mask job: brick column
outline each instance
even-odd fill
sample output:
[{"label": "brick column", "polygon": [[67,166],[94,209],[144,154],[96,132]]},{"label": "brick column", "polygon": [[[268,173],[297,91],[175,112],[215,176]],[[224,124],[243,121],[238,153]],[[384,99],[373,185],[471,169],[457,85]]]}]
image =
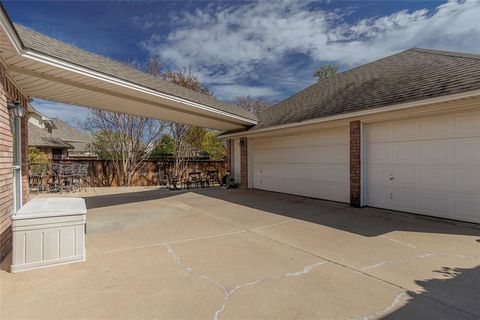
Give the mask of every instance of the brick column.
[{"label": "brick column", "polygon": [[350,124],[350,205],[354,207],[361,207],[361,121],[351,121]]},{"label": "brick column", "polygon": [[232,141],[231,139],[227,139],[226,142],[226,152],[227,166],[227,170],[231,172],[232,172]]},{"label": "brick column", "polygon": [[0,151],[0,262],[11,251],[11,238],[12,233],[11,228],[11,220],[10,215],[13,209],[13,187],[12,183],[13,179],[13,172],[12,168],[13,162],[13,143],[12,122],[12,118],[7,109],[6,82],[6,71],[2,64],[0,64]]},{"label": "brick column", "polygon": [[240,138],[240,155],[241,175],[241,188],[243,189],[247,189],[248,187],[248,152],[247,139],[247,137]]},{"label": "brick column", "polygon": [[[13,210],[13,121],[13,117],[7,107],[9,102],[19,100],[25,108],[27,105],[28,101],[15,86],[13,82],[8,79],[5,67],[0,62],[0,262],[11,250],[12,244],[12,240],[11,220],[10,216]],[[28,122],[26,117],[21,121],[22,147],[22,184],[23,204],[29,199],[28,181]]]}]

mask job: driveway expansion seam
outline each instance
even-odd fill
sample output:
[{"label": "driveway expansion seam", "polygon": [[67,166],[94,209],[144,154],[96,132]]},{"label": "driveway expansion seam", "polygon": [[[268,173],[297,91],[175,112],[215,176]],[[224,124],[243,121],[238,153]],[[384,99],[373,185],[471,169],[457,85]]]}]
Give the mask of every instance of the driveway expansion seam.
[{"label": "driveway expansion seam", "polygon": [[[363,275],[384,283],[398,288],[405,292],[412,292],[409,289],[402,286],[381,278],[375,276],[354,268],[327,258],[321,256],[302,249],[281,241],[277,239],[269,237],[261,233],[257,233],[252,230],[248,231],[253,232],[268,239],[272,240],[296,250],[300,251],[304,253],[321,259],[329,262],[333,264]],[[417,297],[429,300],[455,310],[474,317],[480,317],[480,315],[476,314],[470,312],[451,305],[444,302],[436,299],[436,298],[423,295],[420,295]]]},{"label": "driveway expansion seam", "polygon": [[165,241],[161,242],[142,245],[137,246],[118,249],[109,250],[102,252],[96,254],[98,255],[107,254],[120,252],[146,248],[153,247],[163,246],[167,244],[170,244],[186,242],[198,240],[208,239],[225,236],[237,234],[249,231],[246,229],[242,229],[244,230],[241,230],[225,233],[211,235],[200,237],[190,238],[178,240]]},{"label": "driveway expansion seam", "polygon": [[413,256],[408,258],[383,262],[378,263],[370,266],[362,267],[361,270],[369,270],[378,268],[391,264],[401,263],[417,259],[422,259],[434,256],[445,256],[461,258],[466,259],[474,259],[472,260],[480,259],[479,257],[454,254],[442,253],[431,252],[427,252],[427,253],[417,256]]}]

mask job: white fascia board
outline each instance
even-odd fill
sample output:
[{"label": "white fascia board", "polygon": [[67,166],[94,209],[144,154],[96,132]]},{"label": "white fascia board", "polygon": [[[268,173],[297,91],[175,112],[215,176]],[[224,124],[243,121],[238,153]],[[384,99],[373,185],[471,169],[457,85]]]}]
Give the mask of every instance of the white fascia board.
[{"label": "white fascia board", "polygon": [[124,80],[110,76],[85,68],[54,58],[29,50],[24,50],[20,55],[25,58],[46,64],[82,75],[93,78],[140,92],[155,96],[160,98],[179,103],[210,112],[251,124],[255,124],[259,122],[240,116],[224,111],[198,103],[188,100],[156,91],[139,85],[134,84]]},{"label": "white fascia board", "polygon": [[198,109],[218,114],[229,118],[233,118],[239,121],[252,125],[257,124],[258,121],[237,115],[185,99],[170,95],[154,90],[114,77],[98,72],[39,53],[29,50],[25,50],[17,36],[13,26],[10,23],[4,12],[0,9],[0,23],[10,41],[13,45],[20,56],[29,59],[83,75],[130,89],[158,97],[174,102],[180,103]]},{"label": "white fascia board", "polygon": [[275,126],[251,131],[244,131],[236,133],[221,135],[220,138],[227,139],[241,137],[247,137],[262,133],[279,130],[304,126],[323,123],[340,120],[388,112],[395,111],[417,107],[458,100],[477,97],[480,97],[480,90],[474,90],[461,93],[415,101],[398,104],[365,110],[326,117],[307,120],[304,121]]}]

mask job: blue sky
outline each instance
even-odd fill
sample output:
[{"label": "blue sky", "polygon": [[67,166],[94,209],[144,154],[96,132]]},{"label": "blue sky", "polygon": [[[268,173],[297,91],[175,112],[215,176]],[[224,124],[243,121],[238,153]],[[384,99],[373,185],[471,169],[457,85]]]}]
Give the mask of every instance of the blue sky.
[{"label": "blue sky", "polygon": [[[149,55],[159,55],[166,68],[182,68],[190,65],[218,99],[231,100],[240,95],[262,96],[277,102],[313,83],[312,72],[322,64],[334,64],[345,70],[412,47],[419,47],[480,53],[480,0],[456,1],[292,1],[239,2],[231,1],[120,1],[44,2],[40,1],[4,2],[7,10],[14,21],[35,30],[81,48],[125,62],[133,62],[141,66]],[[33,104],[48,116],[57,116],[72,123],[84,116],[85,110],[56,103],[36,100]]]}]

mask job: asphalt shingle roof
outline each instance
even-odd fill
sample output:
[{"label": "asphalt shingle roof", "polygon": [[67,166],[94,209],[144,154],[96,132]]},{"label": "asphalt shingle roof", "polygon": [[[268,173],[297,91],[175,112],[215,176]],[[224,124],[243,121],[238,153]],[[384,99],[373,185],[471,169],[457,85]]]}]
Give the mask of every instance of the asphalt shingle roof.
[{"label": "asphalt shingle roof", "polygon": [[380,107],[480,89],[480,55],[413,48],[341,73],[331,78],[324,79],[276,104],[258,115],[259,122],[252,130],[313,119],[320,118]]},{"label": "asphalt shingle roof", "polygon": [[87,150],[88,146],[91,142],[91,138],[88,134],[84,133],[77,129],[64,122],[58,118],[54,118],[50,120],[52,120],[56,126],[52,130],[52,135],[59,138],[74,147],[75,152],[84,152]]},{"label": "asphalt shingle roof", "polygon": [[28,146],[35,147],[47,147],[69,149],[73,148],[72,145],[53,135],[46,130],[40,128],[28,122]]},{"label": "asphalt shingle roof", "polygon": [[246,110],[211,97],[177,85],[133,68],[125,64],[113,60],[75,47],[44,35],[17,24],[15,24],[15,28],[24,47],[37,52],[47,55],[114,77],[164,93],[181,98],[239,116],[252,120],[257,120],[256,116]]}]

